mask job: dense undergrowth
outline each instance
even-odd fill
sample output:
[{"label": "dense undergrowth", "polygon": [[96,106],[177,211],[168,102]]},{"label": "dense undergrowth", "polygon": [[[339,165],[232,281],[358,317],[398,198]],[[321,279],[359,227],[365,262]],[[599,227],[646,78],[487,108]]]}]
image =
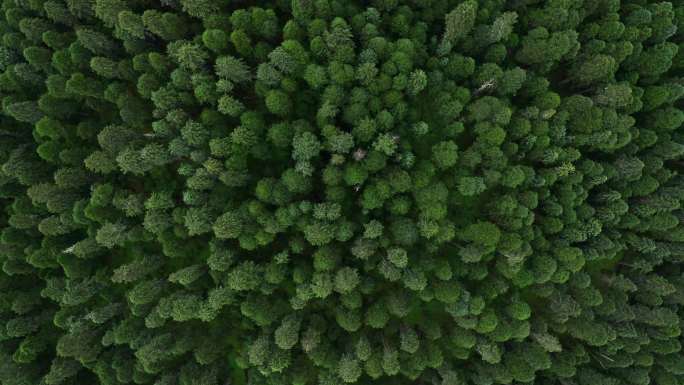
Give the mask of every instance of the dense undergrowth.
[{"label": "dense undergrowth", "polygon": [[683,153],[684,1],[602,0],[274,0],[2,0],[0,10],[0,206],[0,385],[208,385],[401,384],[676,385],[684,383],[681,328],[684,317],[684,200]]}]

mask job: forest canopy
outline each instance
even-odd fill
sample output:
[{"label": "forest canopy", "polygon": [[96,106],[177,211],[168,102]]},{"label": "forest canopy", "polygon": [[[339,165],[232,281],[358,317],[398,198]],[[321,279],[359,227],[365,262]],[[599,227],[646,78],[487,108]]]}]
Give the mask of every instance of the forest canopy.
[{"label": "forest canopy", "polygon": [[684,0],[0,0],[0,385],[339,385],[346,384],[487,385],[504,384],[567,385],[680,385],[684,383],[684,175]]}]

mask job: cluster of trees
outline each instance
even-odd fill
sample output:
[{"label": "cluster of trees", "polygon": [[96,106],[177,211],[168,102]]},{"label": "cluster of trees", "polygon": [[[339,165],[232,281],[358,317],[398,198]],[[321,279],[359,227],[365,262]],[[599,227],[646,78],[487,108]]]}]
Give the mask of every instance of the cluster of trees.
[{"label": "cluster of trees", "polygon": [[367,0],[216,1],[212,0],[5,0],[0,2],[0,377],[2,385],[154,385],[336,385],[345,383],[462,385],[473,384],[677,385],[684,382],[683,338],[684,300],[684,122],[684,2],[613,0]]}]

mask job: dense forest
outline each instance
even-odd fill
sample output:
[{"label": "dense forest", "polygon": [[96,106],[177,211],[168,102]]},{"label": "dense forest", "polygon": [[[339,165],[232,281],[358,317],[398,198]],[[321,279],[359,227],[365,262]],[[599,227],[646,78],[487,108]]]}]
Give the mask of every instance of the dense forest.
[{"label": "dense forest", "polygon": [[570,385],[684,385],[684,137],[684,0],[0,0],[0,385],[335,385],[346,384],[486,385],[503,384]]}]

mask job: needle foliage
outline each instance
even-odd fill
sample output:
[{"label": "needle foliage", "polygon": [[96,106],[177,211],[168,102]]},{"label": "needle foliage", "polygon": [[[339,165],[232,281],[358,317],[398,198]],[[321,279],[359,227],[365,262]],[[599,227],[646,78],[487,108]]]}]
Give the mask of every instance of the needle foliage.
[{"label": "needle foliage", "polygon": [[339,385],[343,384],[490,385],[500,384],[571,385],[678,385],[684,383],[684,175],[684,79],[684,2],[632,0],[0,0],[0,385]]}]

